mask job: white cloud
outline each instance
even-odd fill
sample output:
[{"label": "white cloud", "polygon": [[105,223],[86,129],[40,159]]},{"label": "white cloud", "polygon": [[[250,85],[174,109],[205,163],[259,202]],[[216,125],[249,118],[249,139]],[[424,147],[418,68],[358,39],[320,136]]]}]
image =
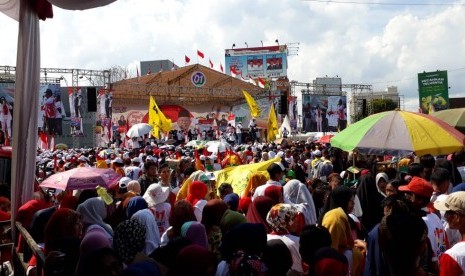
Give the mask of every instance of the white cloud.
[{"label": "white cloud", "polygon": [[[281,43],[301,42],[298,56],[289,56],[289,79],[309,83],[318,76],[341,76],[344,83],[373,83],[375,90],[382,90],[394,84],[405,97],[405,107],[410,110],[418,110],[417,73],[425,71],[449,70],[450,95],[462,95],[465,90],[464,84],[465,36],[465,6],[399,6],[389,7],[369,5],[328,4],[303,1],[249,1],[241,0],[207,1],[120,0],[106,7],[83,11],[67,11],[54,8],[55,17],[40,23],[41,35],[42,67],[104,69],[116,65],[130,68],[135,76],[135,67],[140,60],[169,59],[180,65],[184,65],[184,55],[190,56],[193,62],[197,62],[196,49],[203,51],[207,58],[202,62],[207,65],[209,57],[218,68],[220,62],[224,64],[224,50],[234,43],[239,47],[244,47],[246,41],[250,47],[275,44],[275,38]],[[16,65],[17,22],[0,14],[0,36],[2,40],[0,55],[0,65]]]}]

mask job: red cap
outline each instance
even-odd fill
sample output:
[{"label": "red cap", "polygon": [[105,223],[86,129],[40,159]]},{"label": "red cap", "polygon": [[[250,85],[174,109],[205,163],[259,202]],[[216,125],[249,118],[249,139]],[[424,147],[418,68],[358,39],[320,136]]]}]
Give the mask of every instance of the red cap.
[{"label": "red cap", "polygon": [[423,197],[428,198],[432,196],[433,190],[432,185],[424,179],[419,177],[413,177],[409,183],[408,185],[399,186],[399,190],[405,192],[411,192],[415,194]]}]

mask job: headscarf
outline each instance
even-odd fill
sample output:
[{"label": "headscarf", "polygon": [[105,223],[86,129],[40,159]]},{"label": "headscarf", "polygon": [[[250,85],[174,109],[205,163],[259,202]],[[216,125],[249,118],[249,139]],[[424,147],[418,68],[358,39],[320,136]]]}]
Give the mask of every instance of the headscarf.
[{"label": "headscarf", "polygon": [[250,194],[255,188],[264,184],[268,181],[269,177],[269,176],[268,172],[264,171],[259,171],[257,172],[256,172],[251,175],[246,187],[245,188],[242,194],[242,197],[246,197],[251,196]]},{"label": "headscarf", "polygon": [[267,215],[273,205],[273,201],[268,197],[264,196],[259,196],[255,198],[255,199],[250,205],[246,217],[247,221],[251,223],[260,223],[264,225],[268,234],[272,231],[266,220]]},{"label": "headscarf", "polygon": [[228,206],[223,200],[219,199],[214,199],[209,201],[208,201],[206,205],[204,207],[202,213],[202,224],[205,226],[207,230],[209,229],[213,226],[219,226],[222,218],[224,214],[228,208]]},{"label": "headscarf", "polygon": [[298,215],[298,211],[296,207],[290,204],[285,204],[281,203],[273,206],[268,213],[266,220],[273,232],[279,235],[285,234],[289,234],[289,226],[293,225]]},{"label": "headscarf", "polygon": [[76,209],[78,205],[78,201],[77,197],[70,195],[67,195],[63,196],[60,202],[60,208],[67,208],[71,209],[76,210]]},{"label": "headscarf", "polygon": [[207,236],[205,228],[205,226],[199,222],[195,221],[187,221],[189,222],[185,222],[181,228],[181,236],[184,237],[188,238],[193,244],[196,244],[208,249],[208,245]]},{"label": "headscarf", "polygon": [[143,198],[140,196],[135,196],[130,199],[127,206],[126,211],[127,218],[129,219],[133,216],[132,215],[141,210],[149,208],[148,207],[148,205],[144,198]]},{"label": "headscarf", "polygon": [[94,197],[88,199],[84,202],[77,206],[77,210],[81,215],[82,221],[84,225],[88,226],[94,224],[100,225],[102,227],[111,235],[113,235],[113,231],[110,225],[106,224],[103,220],[107,217],[107,212],[104,201],[99,197]]},{"label": "headscarf", "polygon": [[173,230],[174,237],[180,236],[181,230],[182,225],[186,222],[189,221],[196,221],[196,219],[193,206],[186,200],[181,200],[177,202],[176,202],[171,211],[170,219],[169,220],[172,227],[172,232]]},{"label": "headscarf", "polygon": [[51,206],[51,204],[42,199],[32,199],[34,200],[30,200],[25,203],[19,208],[17,213],[16,220],[22,223],[23,227],[27,228],[28,230],[30,226],[34,215],[37,211],[44,209]]},{"label": "headscarf", "polygon": [[184,247],[179,253],[176,257],[176,265],[173,269],[173,275],[198,275],[211,276],[215,275],[216,271],[216,256],[211,252],[207,249],[203,247],[195,244]]},{"label": "headscarf", "polygon": [[378,185],[379,180],[382,178],[386,181],[387,184],[389,180],[389,179],[386,173],[382,173],[382,172],[377,174],[375,179],[376,187],[378,191],[382,196],[383,194],[383,197],[386,197],[386,194],[382,192]]},{"label": "headscarf", "polygon": [[284,203],[282,202],[283,198],[283,186],[271,185],[270,186],[266,188],[264,192],[264,196],[266,196],[272,199],[273,201],[273,205],[275,205],[279,203]]},{"label": "headscarf", "polygon": [[141,191],[141,187],[139,182],[136,180],[132,180],[127,184],[127,188],[128,192],[130,191],[135,193],[136,195],[140,195]]},{"label": "headscarf", "polygon": [[146,230],[144,226],[140,224],[137,220],[125,220],[118,225],[115,231],[113,243],[113,247],[124,263],[128,265],[132,263],[136,254],[140,252],[144,249],[146,236]]},{"label": "headscarf", "polygon": [[341,207],[330,210],[326,213],[323,218],[322,225],[327,228],[331,235],[332,242],[331,247],[338,250],[342,253],[346,250],[354,248],[354,241],[352,236],[347,214],[345,212]]},{"label": "headscarf", "polygon": [[111,248],[112,244],[112,239],[106,231],[101,226],[95,225],[91,225],[87,230],[81,242],[80,247],[80,253],[81,257],[88,255],[92,252],[97,250],[101,248],[107,247]]},{"label": "headscarf", "polygon": [[221,220],[220,224],[220,228],[223,234],[227,233],[230,229],[239,224],[247,222],[245,216],[235,211],[229,209],[227,210],[226,210]]},{"label": "headscarf", "polygon": [[206,184],[200,181],[193,181],[190,185],[188,194],[186,198],[186,200],[192,204],[192,206],[196,206],[195,205],[199,200],[203,200],[208,192],[208,188]]},{"label": "headscarf", "polygon": [[71,209],[65,208],[60,208],[53,213],[45,227],[44,237],[45,243],[45,253],[47,254],[51,251],[57,248],[57,243],[61,242],[65,239],[75,238],[79,238],[81,234],[80,228],[78,232],[75,227],[81,223],[81,217],[79,213]]},{"label": "headscarf", "polygon": [[346,256],[340,252],[333,248],[325,247],[320,249],[315,253],[314,262],[310,267],[313,275],[349,275],[350,268],[349,263]]},{"label": "headscarf", "polygon": [[126,209],[128,205],[128,204],[131,199],[132,198],[136,196],[138,196],[139,195],[131,191],[128,191],[128,192],[124,194],[121,200],[122,203],[121,204],[124,209]]},{"label": "headscarf", "polygon": [[239,203],[239,196],[235,193],[230,193],[230,194],[225,195],[223,200],[228,204],[230,209],[234,211],[238,211],[237,210]]},{"label": "headscarf", "polygon": [[237,251],[230,262],[229,269],[230,275],[265,275],[264,271],[266,271],[266,267],[262,261],[260,257],[254,254],[246,253],[242,251]]},{"label": "headscarf", "polygon": [[145,242],[144,253],[149,256],[155,249],[159,247],[160,243],[160,235],[157,223],[153,214],[149,209],[142,209],[135,213],[131,218],[131,220],[137,220],[140,224],[144,226],[146,230]]},{"label": "headscarf", "polygon": [[370,175],[364,175],[360,177],[359,186],[358,184],[357,193],[363,213],[361,218],[361,222],[367,231],[371,231],[374,226],[379,223],[384,215],[383,209],[381,203],[384,198],[377,190],[377,186],[374,178]]},{"label": "headscarf", "polygon": [[283,196],[284,196],[285,200],[283,201],[288,201],[293,204],[299,204],[300,210],[303,214],[305,218],[305,225],[315,224],[317,221],[316,213],[315,209],[315,205],[313,201],[313,198],[305,184],[302,183],[298,180],[294,179],[286,183],[283,188],[284,192]]}]

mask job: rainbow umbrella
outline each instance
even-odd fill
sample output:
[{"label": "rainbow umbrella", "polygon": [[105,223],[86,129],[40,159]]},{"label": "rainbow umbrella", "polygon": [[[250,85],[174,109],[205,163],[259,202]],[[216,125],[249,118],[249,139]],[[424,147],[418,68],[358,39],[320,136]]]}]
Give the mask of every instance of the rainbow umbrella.
[{"label": "rainbow umbrella", "polygon": [[404,111],[388,111],[375,114],[353,124],[334,136],[330,141],[332,146],[347,151],[355,151],[366,154],[372,154],[381,155],[385,154],[394,155],[403,155],[411,153],[421,156],[426,154],[437,155],[444,155],[459,151],[464,147],[465,135],[460,132],[446,123],[429,115]]}]

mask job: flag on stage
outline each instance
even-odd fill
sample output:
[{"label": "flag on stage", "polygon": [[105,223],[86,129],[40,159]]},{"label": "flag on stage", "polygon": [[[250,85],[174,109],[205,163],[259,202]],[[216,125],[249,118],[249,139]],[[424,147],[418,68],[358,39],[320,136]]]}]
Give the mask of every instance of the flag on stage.
[{"label": "flag on stage", "polygon": [[222,73],[224,73],[224,69],[221,63],[220,64],[220,69]]},{"label": "flag on stage", "polygon": [[244,90],[242,91],[250,109],[251,115],[254,118],[260,117],[261,113],[261,110],[257,103],[256,103],[254,99],[249,93]]},{"label": "flag on stage", "polygon": [[197,51],[197,55],[201,58],[203,59],[204,57],[204,53],[198,50]]},{"label": "flag on stage", "polygon": [[190,62],[190,58],[186,55],[185,56],[185,60],[186,64]]},{"label": "flag on stage", "polygon": [[162,111],[160,110],[155,101],[153,97],[153,96],[150,97],[149,108],[149,124],[153,127],[152,131],[152,135],[157,138],[160,138],[160,131],[165,133],[170,131],[172,128],[172,124],[171,120],[166,118]]},{"label": "flag on stage", "polygon": [[211,68],[215,67],[214,66],[212,61],[210,60],[212,59],[209,59],[209,63]]},{"label": "flag on stage", "polygon": [[275,140],[278,133],[278,125],[275,111],[274,104],[273,102],[271,105],[271,106],[268,119],[267,138],[267,140],[268,142],[273,141]]}]

